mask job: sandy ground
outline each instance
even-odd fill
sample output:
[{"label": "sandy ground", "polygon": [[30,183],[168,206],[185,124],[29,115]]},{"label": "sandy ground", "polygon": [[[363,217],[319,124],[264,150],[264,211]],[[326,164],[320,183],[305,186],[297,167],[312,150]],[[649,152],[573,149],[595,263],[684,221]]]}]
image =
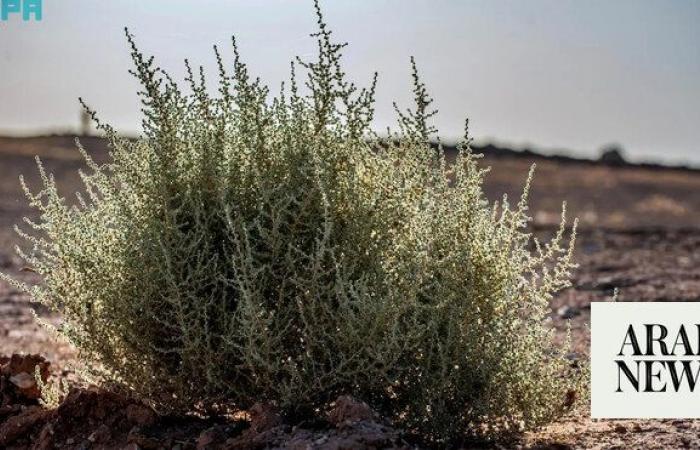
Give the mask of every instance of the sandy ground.
[{"label": "sandy ground", "polygon": [[[582,225],[575,255],[580,266],[574,277],[574,287],[559,294],[552,303],[552,317],[561,337],[565,334],[566,322],[570,317],[574,341],[575,358],[587,359],[590,337],[588,329],[591,302],[610,300],[614,286],[620,289],[619,301],[700,301],[700,172],[568,163],[536,157],[528,158],[499,157],[485,159],[494,168],[487,181],[486,190],[490,198],[496,199],[506,191],[511,196],[518,194],[530,163],[537,162],[538,170],[532,192],[531,210],[535,219],[535,232],[543,237],[552,232],[551,225],[557,222],[561,201],[567,199],[571,215],[580,217]],[[700,448],[700,420],[657,420],[593,421],[582,411],[544,429],[527,435],[520,448],[588,448],[595,449],[660,448]],[[32,273],[21,272],[20,261],[12,255],[12,247],[17,239],[7,230],[23,216],[33,214],[27,210],[16,180],[19,173],[27,173],[30,184],[37,183],[32,157],[38,153],[44,158],[47,168],[55,173],[66,194],[77,189],[77,179],[75,172],[81,163],[68,138],[15,139],[0,138],[0,271],[16,274],[31,281]],[[33,311],[49,321],[61,320],[0,280],[0,355],[18,352],[40,353],[66,374],[74,354],[67,345],[55,341],[33,321]],[[105,147],[103,141],[87,138],[86,147],[95,149],[97,160],[104,159]]]}]

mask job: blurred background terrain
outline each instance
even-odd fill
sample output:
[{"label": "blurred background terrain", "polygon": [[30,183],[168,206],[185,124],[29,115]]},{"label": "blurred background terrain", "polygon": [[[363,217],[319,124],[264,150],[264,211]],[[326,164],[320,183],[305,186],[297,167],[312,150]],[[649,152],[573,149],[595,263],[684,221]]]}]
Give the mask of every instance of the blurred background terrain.
[{"label": "blurred background terrain", "polygon": [[[567,201],[569,217],[578,217],[582,229],[666,229],[673,230],[693,228],[700,225],[700,169],[684,166],[671,167],[655,164],[627,163],[621,151],[616,149],[603,152],[598,159],[586,159],[567,156],[545,155],[528,150],[522,151],[491,145],[476,145],[473,151],[485,154],[481,164],[492,168],[486,179],[485,191],[491,201],[499,200],[504,193],[512,199],[519,199],[530,165],[536,164],[535,178],[532,186],[530,207],[534,222],[537,226],[558,225],[560,218],[562,202]],[[34,137],[0,137],[0,242],[13,240],[11,227],[25,216],[33,217],[17,179],[21,173],[30,185],[38,190],[41,185],[34,157],[39,156],[48,171],[55,175],[62,194],[72,199],[81,186],[77,170],[85,167],[75,145],[75,135],[54,135]],[[95,136],[80,136],[80,141],[97,162],[107,162],[108,148],[105,140]],[[445,149],[448,159],[455,157],[456,149],[446,145]]]},{"label": "blurred background terrain", "polygon": [[[586,361],[590,340],[590,304],[594,301],[609,301],[615,288],[620,289],[620,301],[700,301],[700,169],[627,163],[616,150],[604,152],[597,160],[537,154],[488,145],[474,148],[486,156],[481,164],[492,167],[484,187],[489,200],[496,201],[505,193],[512,199],[519,197],[530,166],[535,163],[537,168],[531,192],[530,211],[533,218],[532,230],[541,240],[551,236],[559,223],[562,202],[567,200],[569,217],[580,217],[580,228],[576,250],[577,269],[574,274],[572,288],[562,291],[552,302],[551,315],[559,339],[564,340],[568,323],[571,327],[574,347],[570,357],[573,365]],[[0,137],[0,270],[30,282],[39,282],[36,274],[22,270],[22,262],[12,253],[12,247],[20,241],[11,229],[24,216],[35,217],[23,196],[17,178],[21,172],[34,190],[41,187],[33,156],[40,156],[48,172],[54,174],[62,194],[70,198],[81,188],[77,170],[85,167],[71,135],[33,137]],[[522,444],[522,448],[659,448],[700,447],[700,423],[696,421],[592,421],[584,415],[576,414],[539,432],[529,434]],[[55,341],[33,320],[33,312],[52,323],[59,324],[61,319],[4,282],[0,282],[0,355],[21,352],[39,353],[52,361],[53,367],[71,380],[74,376],[69,364],[76,356],[65,342]],[[108,146],[103,138],[81,135],[80,141],[99,163],[108,161]],[[448,157],[454,155],[455,148],[446,147]]]}]

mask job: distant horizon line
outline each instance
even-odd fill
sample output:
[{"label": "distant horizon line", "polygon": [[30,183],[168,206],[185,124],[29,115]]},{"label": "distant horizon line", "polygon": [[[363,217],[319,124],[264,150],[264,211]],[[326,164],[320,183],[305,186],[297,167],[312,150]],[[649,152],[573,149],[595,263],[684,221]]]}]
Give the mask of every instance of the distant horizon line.
[{"label": "distant horizon line", "polygon": [[[635,166],[652,168],[656,167],[661,168],[700,171],[700,162],[686,159],[665,159],[638,157],[629,154],[623,146],[614,142],[605,145],[593,153],[573,150],[565,147],[543,147],[528,143],[518,145],[508,141],[490,137],[474,138],[473,144],[480,149],[490,149],[489,154],[494,155],[509,153],[513,156],[530,156],[555,159],[562,161],[590,163],[605,163],[601,158],[606,148],[618,146],[624,161],[619,164],[606,163],[610,165]],[[0,128],[0,139],[23,139],[61,137],[80,137],[105,138],[104,134],[93,130],[88,134],[84,134],[76,127],[64,127],[36,128],[30,130],[12,130]],[[434,145],[441,143],[448,147],[454,147],[460,142],[462,138],[437,136],[430,142]],[[127,138],[137,139],[142,133],[131,130],[116,130]]]}]

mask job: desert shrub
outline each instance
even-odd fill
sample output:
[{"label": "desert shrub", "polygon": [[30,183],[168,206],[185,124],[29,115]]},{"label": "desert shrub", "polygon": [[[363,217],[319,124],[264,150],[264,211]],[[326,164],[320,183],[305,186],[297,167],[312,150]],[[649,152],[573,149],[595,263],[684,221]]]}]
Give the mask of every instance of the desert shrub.
[{"label": "desert shrub", "polygon": [[431,101],[413,63],[415,109],[398,112],[398,130],[383,138],[371,131],[376,76],[364,90],[347,81],[340,64],[343,45],[334,43],[318,9],[318,59],[292,63],[290,84],[273,97],[266,86],[250,75],[233,41],[234,62],[230,73],[215,46],[219,70],[217,94],[208,89],[203,70],[188,69],[186,92],[138,50],[129,32],[135,75],[143,86],[143,135],[135,141],[121,136],[87,109],[111,142],[110,163],[99,165],[81,148],[89,170],[82,174],[85,188],[74,204],[58,195],[55,180],[39,166],[45,187],[38,194],[24,188],[41,218],[22,234],[32,245],[19,253],[44,280],[40,286],[21,286],[64,318],[56,333],[71,341],[90,370],[107,386],[124,389],[165,411],[215,411],[224,405],[245,408],[258,401],[275,401],[288,412],[314,411],[341,394],[353,394],[427,439],[442,440],[470,435],[501,436],[549,422],[565,411],[565,393],[578,385],[546,321],[553,292],[567,286],[572,256],[563,219],[560,231],[546,246],[535,243],[527,231],[527,185],[517,205],[487,203],[481,187],[485,175],[466,135],[453,162],[431,146]]}]

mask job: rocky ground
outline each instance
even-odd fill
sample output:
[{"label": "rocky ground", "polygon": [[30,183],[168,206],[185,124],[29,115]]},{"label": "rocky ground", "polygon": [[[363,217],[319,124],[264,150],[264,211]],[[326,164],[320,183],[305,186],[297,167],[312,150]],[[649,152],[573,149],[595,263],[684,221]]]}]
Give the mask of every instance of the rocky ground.
[{"label": "rocky ground", "polygon": [[[553,160],[536,156],[528,157],[486,157],[494,168],[485,188],[492,199],[505,192],[515,195],[531,161],[538,164],[539,175],[533,186],[532,210],[535,218],[535,232],[543,238],[552,233],[561,200],[569,200],[571,214],[583,219],[576,254],[580,266],[574,277],[574,287],[559,294],[552,303],[552,319],[560,337],[565,336],[566,324],[570,320],[574,341],[572,360],[586,361],[589,347],[590,302],[609,301],[616,286],[620,290],[619,301],[700,301],[700,172],[628,166],[615,167]],[[93,389],[73,390],[58,410],[38,407],[31,376],[37,364],[49,376],[76,379],[69,366],[75,355],[67,345],[54,340],[34,322],[33,313],[50,322],[60,320],[5,283],[0,281],[0,356],[0,380],[0,448],[77,448],[323,448],[412,448],[411,439],[392,427],[359,402],[341,397],[316,423],[288,424],[269,405],[258,405],[250,411],[216,420],[192,418],[158,418],[147,408],[120,397]],[[505,446],[531,449],[604,448],[700,448],[700,420],[657,420],[593,421],[584,409],[545,429],[525,435],[521,442]],[[18,172],[31,173],[31,154],[42,153],[50,167],[64,183],[64,193],[75,189],[76,178],[71,173],[80,164],[70,151],[71,139],[49,138],[39,141],[9,140],[0,138],[0,227],[0,270],[35,282],[10,251],[15,238],[4,231],[22,215],[32,213],[26,209],[14,182]],[[93,139],[92,146],[98,148],[98,158],[103,157],[104,143]],[[40,357],[8,358],[15,353],[36,354]]]},{"label": "rocky ground", "polygon": [[19,381],[34,364],[48,365],[40,356],[15,356],[10,359],[0,360],[3,364],[0,376],[0,391],[3,395],[3,402],[0,408],[0,448],[43,450],[56,448],[75,449],[215,449],[238,450],[272,448],[323,449],[388,448],[411,448],[399,430],[393,429],[365,404],[348,397],[339,397],[317,422],[291,425],[269,404],[256,404],[247,412],[215,419],[205,419],[194,417],[162,417],[143,405],[116,394],[89,387],[71,390],[58,407],[48,408],[36,404],[37,388],[21,389]]}]

